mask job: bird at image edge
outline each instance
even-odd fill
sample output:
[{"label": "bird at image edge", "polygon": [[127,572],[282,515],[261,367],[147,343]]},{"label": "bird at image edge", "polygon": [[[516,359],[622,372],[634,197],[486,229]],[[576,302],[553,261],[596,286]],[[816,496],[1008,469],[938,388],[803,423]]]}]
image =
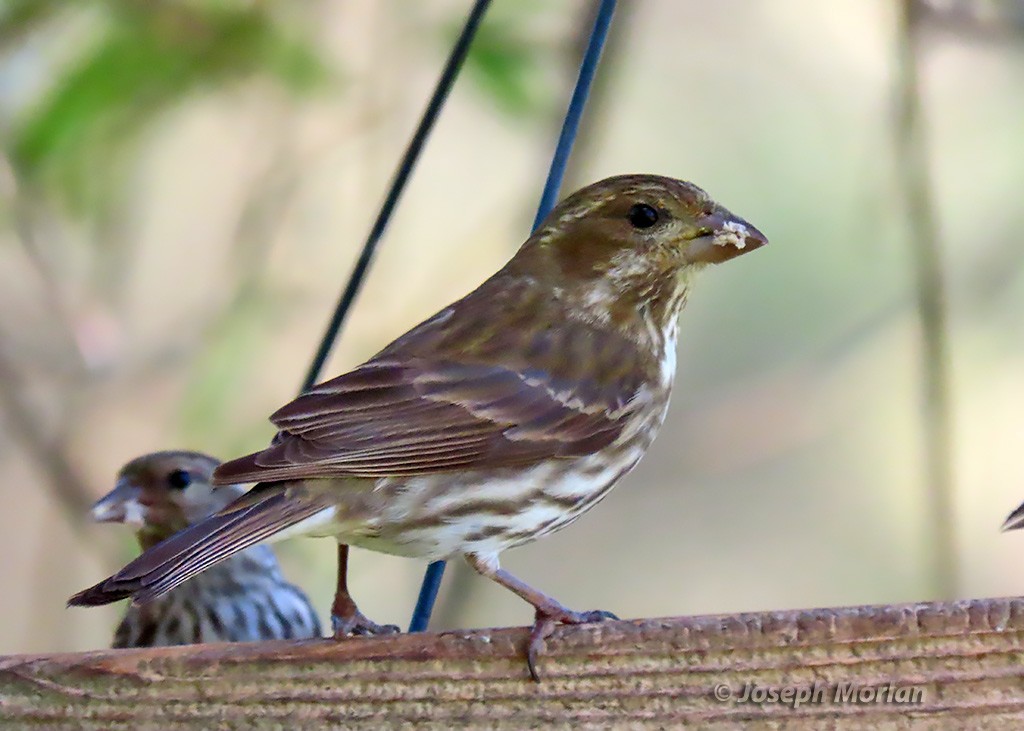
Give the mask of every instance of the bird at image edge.
[{"label": "bird at image edge", "polygon": [[475,290],[418,325],[354,370],[312,388],[270,416],[278,431],[267,449],[220,465],[213,476],[216,484],[259,482],[253,489],[205,520],[150,548],[118,573],[70,598],[71,605],[98,605],[131,595],[138,604],[149,602],[235,552],[262,541],[297,534],[334,537],[340,542],[338,588],[332,612],[336,636],[387,631],[359,613],[344,580],[348,545],[431,561],[462,555],[476,571],[516,593],[536,609],[527,650],[528,669],[536,680],[536,656],[555,623],[586,623],[609,617],[607,611],[573,612],[500,568],[499,553],[564,528],[599,501],[645,454],[665,418],[675,372],[677,321],[697,271],[764,246],[766,237],[691,183],[655,175],[622,175],[591,184],[561,202],[504,267]]}]

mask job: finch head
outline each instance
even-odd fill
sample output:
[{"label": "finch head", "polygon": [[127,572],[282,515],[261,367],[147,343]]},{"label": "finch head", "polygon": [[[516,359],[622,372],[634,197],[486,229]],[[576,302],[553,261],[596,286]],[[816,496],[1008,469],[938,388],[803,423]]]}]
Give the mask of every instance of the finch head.
[{"label": "finch head", "polygon": [[676,307],[666,307],[692,273],[708,264],[723,262],[767,244],[767,238],[750,224],[713,201],[706,192],[691,183],[654,175],[623,175],[602,180],[575,193],[560,204],[508,265],[511,270],[545,279],[598,320],[624,320],[638,308],[677,314]]},{"label": "finch head", "polygon": [[242,493],[241,487],[227,486],[214,489],[211,485],[212,472],[220,462],[214,458],[201,453],[184,451],[167,451],[149,454],[136,458],[121,468],[114,489],[92,506],[92,518],[98,522],[121,522],[136,527],[140,543],[145,547],[152,545],[222,508]]}]

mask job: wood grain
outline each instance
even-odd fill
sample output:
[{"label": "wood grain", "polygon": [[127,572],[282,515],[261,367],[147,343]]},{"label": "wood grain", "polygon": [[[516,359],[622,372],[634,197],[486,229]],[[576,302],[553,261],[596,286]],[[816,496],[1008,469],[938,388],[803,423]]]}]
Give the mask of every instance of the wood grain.
[{"label": "wood grain", "polygon": [[[556,630],[540,663],[543,683],[530,682],[521,653],[526,631],[520,628],[360,639],[217,645],[0,658],[0,721],[3,728],[90,729],[448,728],[470,726],[493,728],[676,728],[687,724],[712,729],[746,727],[792,729],[1024,728],[1024,599],[1012,598],[611,622]],[[745,686],[818,693],[813,702],[737,702]],[[836,688],[862,694],[860,702],[836,700]],[[715,688],[728,688],[731,700],[717,700]]]}]

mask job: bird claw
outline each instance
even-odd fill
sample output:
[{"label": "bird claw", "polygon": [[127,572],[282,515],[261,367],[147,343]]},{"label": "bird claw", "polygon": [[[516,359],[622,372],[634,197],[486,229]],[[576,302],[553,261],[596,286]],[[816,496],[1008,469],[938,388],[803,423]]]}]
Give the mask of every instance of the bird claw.
[{"label": "bird claw", "polygon": [[370,636],[395,634],[400,633],[400,628],[395,625],[383,625],[374,623],[357,610],[353,613],[345,616],[332,614],[331,619],[335,639],[339,640],[349,636]]},{"label": "bird claw", "polygon": [[563,607],[559,607],[549,610],[537,609],[534,623],[530,633],[527,645],[527,664],[530,675],[533,681],[539,683],[540,677],[536,666],[537,656],[545,648],[545,640],[553,631],[557,624],[584,624],[619,619],[615,614],[602,610],[595,610],[580,612],[567,609]]}]

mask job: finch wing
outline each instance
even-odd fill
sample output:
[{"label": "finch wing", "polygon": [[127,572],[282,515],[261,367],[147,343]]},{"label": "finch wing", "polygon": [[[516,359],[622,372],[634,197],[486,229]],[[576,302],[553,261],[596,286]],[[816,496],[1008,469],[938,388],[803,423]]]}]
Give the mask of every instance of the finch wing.
[{"label": "finch wing", "polygon": [[339,476],[368,477],[403,476],[463,469],[521,466],[549,458],[571,458],[591,454],[614,441],[623,428],[623,415],[636,389],[622,389],[622,383],[559,379],[540,369],[514,369],[493,365],[377,359],[313,388],[273,414],[271,420],[280,430],[268,449],[222,464],[214,474],[217,484]]}]

